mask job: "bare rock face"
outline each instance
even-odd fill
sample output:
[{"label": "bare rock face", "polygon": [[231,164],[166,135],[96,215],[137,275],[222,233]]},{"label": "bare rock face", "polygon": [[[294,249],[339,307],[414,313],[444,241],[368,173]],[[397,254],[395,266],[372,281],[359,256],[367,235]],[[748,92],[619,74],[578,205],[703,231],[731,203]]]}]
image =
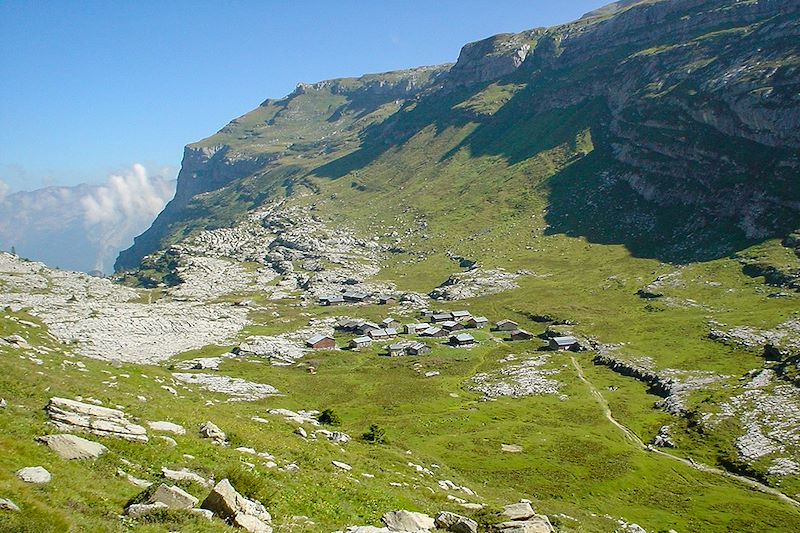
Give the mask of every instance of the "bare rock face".
[{"label": "bare rock face", "polygon": [[433,518],[425,514],[421,513],[404,510],[400,510],[387,513],[383,515],[382,520],[391,531],[404,532],[413,532],[433,530],[436,526]]},{"label": "bare rock face", "polygon": [[44,484],[50,482],[52,478],[51,474],[43,467],[38,466],[36,467],[27,467],[19,470],[16,474],[19,479],[26,483],[39,484]]},{"label": "bare rock face", "polygon": [[107,448],[101,444],[70,434],[57,434],[38,437],[37,440],[44,443],[62,458],[67,460],[78,459],[96,459],[106,452]]},{"label": "bare rock face", "polygon": [[201,508],[210,510],[216,515],[228,521],[232,524],[253,533],[271,533],[271,515],[260,502],[248,499],[240,495],[231,484],[228,479],[223,479],[213,488],[211,492],[201,504]]},{"label": "bare rock face", "polygon": [[130,422],[122,411],[62,398],[55,397],[50,400],[45,410],[55,426],[64,431],[87,431],[102,436],[116,437],[138,442],[148,442],[145,428]]}]

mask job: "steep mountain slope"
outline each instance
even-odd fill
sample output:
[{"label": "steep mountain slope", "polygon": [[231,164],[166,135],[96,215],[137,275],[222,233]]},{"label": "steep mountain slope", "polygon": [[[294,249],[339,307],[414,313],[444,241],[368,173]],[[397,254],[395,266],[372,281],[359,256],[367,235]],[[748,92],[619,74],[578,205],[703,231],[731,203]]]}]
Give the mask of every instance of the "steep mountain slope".
[{"label": "steep mountain slope", "polygon": [[[677,261],[718,257],[762,239],[787,233],[798,226],[798,163],[800,113],[798,103],[798,3],[782,0],[751,2],[683,0],[638,4],[611,17],[595,17],[557,28],[496,37],[466,46],[452,70],[434,69],[327,82],[300,88],[286,99],[265,104],[203,142],[188,147],[176,199],[131,250],[122,254],[117,268],[134,268],[144,256],[181,237],[212,205],[225,203],[231,216],[257,204],[279,188],[303,183],[311,175],[338,178],[359,171],[370,180],[368,166],[389,149],[403,150],[408,142],[433,128],[439,152],[424,154],[409,148],[404,156],[446,175],[445,166],[464,151],[470,158],[498,157],[497,173],[519,176],[518,188],[532,181],[520,168],[560,146],[566,149],[537,180],[547,189],[536,194],[549,208],[551,231],[585,236],[596,242],[623,243],[637,254]],[[190,206],[191,196],[231,185],[249,190],[243,181],[258,178],[257,194],[237,199],[242,207],[231,206],[230,199],[207,198]],[[484,176],[475,187],[494,194],[509,186],[501,177]],[[394,173],[414,182],[414,177],[401,167]]]}]

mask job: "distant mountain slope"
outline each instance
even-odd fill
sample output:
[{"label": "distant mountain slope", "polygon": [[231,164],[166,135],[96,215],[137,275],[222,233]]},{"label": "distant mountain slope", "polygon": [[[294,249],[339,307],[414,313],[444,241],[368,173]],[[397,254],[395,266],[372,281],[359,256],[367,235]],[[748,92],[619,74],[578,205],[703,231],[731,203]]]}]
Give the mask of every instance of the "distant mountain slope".
[{"label": "distant mountain slope", "polygon": [[14,247],[21,256],[67,270],[109,272],[112,262],[119,250],[130,243],[133,237],[147,227],[173,194],[175,182],[159,177],[148,177],[143,167],[137,165],[124,175],[113,176],[103,185],[82,184],[74,187],[48,187],[31,191],[22,191],[0,198],[0,249],[9,250]]},{"label": "distant mountain slope", "polygon": [[330,210],[354,218],[366,216],[359,206],[395,211],[402,206],[422,206],[434,218],[456,194],[473,215],[441,231],[455,235],[478,231],[500,213],[522,218],[543,214],[547,232],[583,236],[595,242],[623,244],[638,255],[681,261],[719,257],[770,237],[784,235],[800,226],[800,3],[792,0],[764,0],[759,2],[676,0],[617,5],[600,16],[553,28],[496,36],[464,47],[456,65],[302,85],[284,100],[268,101],[206,140],[187,147],[175,199],[133,247],[120,255],[116,269],[136,268],[142,258],[202,228],[224,226],[267,200],[301,192],[334,194]]}]

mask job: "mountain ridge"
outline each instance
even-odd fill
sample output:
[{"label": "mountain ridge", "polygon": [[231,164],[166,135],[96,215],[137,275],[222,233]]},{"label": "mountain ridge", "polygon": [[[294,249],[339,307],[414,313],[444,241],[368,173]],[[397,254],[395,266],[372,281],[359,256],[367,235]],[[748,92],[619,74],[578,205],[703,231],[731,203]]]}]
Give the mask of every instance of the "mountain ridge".
[{"label": "mountain ridge", "polygon": [[[391,144],[417,132],[422,123],[403,124],[419,103],[441,106],[439,122],[499,121],[527,115],[533,123],[543,114],[596,100],[608,109],[599,111],[591,128],[597,138],[606,137],[598,151],[600,171],[612,174],[623,190],[623,204],[657,203],[641,213],[657,224],[659,206],[691,212],[704,204],[740,229],[719,249],[722,254],[770,235],[787,234],[799,225],[800,194],[791,180],[798,165],[800,107],[793,103],[797,80],[797,2],[787,1],[743,2],[682,0],[638,3],[610,16],[584,19],[553,28],[499,35],[465,45],[456,64],[302,85],[283,100],[269,100],[205,140],[187,146],[176,198],[148,231],[119,259],[117,269],[134,268],[145,255],[158,249],[194,195],[213,191],[238,180],[279,167],[324,168],[337,158],[344,165],[372,142]],[[633,225],[611,239],[631,246],[636,253],[657,254],[672,260],[703,256],[676,249],[678,235],[663,235],[642,247],[636,244],[646,237]],[[488,115],[464,116],[465,104],[448,112],[447,99],[461,90],[479,94],[478,86],[494,84],[505,94]],[[686,227],[683,234],[697,234],[697,250],[720,238],[720,230],[707,220],[699,231]],[[675,131],[688,131],[688,125],[704,134],[675,141]],[[723,157],[710,143],[740,145]],[[312,130],[299,128],[287,114],[301,114]],[[591,236],[591,228],[577,230],[602,243],[607,236]],[[383,90],[383,99],[368,96],[377,89]],[[703,182],[692,175],[720,176]],[[759,44],[773,56],[761,58]],[[578,194],[596,195],[586,186]],[[609,66],[616,82],[609,83]],[[304,108],[301,100],[316,101]],[[261,136],[274,135],[265,143]]]}]

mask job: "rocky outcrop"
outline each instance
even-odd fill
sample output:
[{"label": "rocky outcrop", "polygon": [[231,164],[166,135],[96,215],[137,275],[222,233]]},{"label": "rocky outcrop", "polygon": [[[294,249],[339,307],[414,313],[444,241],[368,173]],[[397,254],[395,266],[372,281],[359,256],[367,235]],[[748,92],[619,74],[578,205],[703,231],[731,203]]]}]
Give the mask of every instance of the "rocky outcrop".
[{"label": "rocky outcrop", "polygon": [[445,77],[445,87],[465,86],[493,81],[508,75],[512,73],[521,66],[539,37],[544,34],[544,30],[533,30],[517,34],[501,34],[479,41],[467,44],[462,48],[456,63]]},{"label": "rocky outcrop", "polygon": [[507,364],[494,372],[477,373],[472,379],[472,389],[481,392],[489,398],[495,398],[503,396],[518,398],[535,395],[558,394],[563,384],[552,377],[559,375],[559,370],[542,368],[550,362],[550,356],[546,355],[532,358],[516,363],[516,356],[510,355],[499,362]]},{"label": "rocky outcrop", "polygon": [[227,436],[217,425],[210,421],[206,421],[200,428],[199,432],[201,437],[209,439],[215,443],[221,445],[227,445]]},{"label": "rocky outcrop", "polygon": [[253,533],[271,533],[272,529],[269,525],[272,519],[270,514],[260,502],[248,499],[240,495],[234,488],[227,479],[223,479],[213,488],[211,492],[201,504],[201,508],[206,509],[237,527],[245,529]]},{"label": "rocky outcrop", "polygon": [[148,438],[144,427],[130,422],[121,410],[113,409],[63,398],[53,397],[49,402],[45,410],[54,425],[62,431],[85,431],[102,436],[115,437],[138,442],[148,442]]},{"label": "rocky outcrop", "polygon": [[209,391],[226,395],[230,397],[230,401],[254,401],[279,394],[278,390],[269,385],[250,382],[244,379],[225,376],[201,373],[172,373],[173,377],[178,381],[185,383],[198,385],[203,388]]},{"label": "rocky outcrop", "polygon": [[386,512],[382,517],[382,521],[390,531],[403,532],[416,532],[433,530],[436,527],[434,519],[427,515],[421,513],[404,510]]},{"label": "rocky outcrop", "polygon": [[512,273],[501,268],[491,269],[482,269],[478,267],[474,267],[467,271],[451,275],[444,283],[429,293],[430,298],[445,300],[460,300],[508,291],[519,287],[516,281],[519,277],[532,274],[530,272],[524,271]]},{"label": "rocky outcrop", "polygon": [[478,525],[474,520],[451,512],[443,511],[436,516],[435,521],[436,528],[449,531],[453,533],[477,533]]}]

